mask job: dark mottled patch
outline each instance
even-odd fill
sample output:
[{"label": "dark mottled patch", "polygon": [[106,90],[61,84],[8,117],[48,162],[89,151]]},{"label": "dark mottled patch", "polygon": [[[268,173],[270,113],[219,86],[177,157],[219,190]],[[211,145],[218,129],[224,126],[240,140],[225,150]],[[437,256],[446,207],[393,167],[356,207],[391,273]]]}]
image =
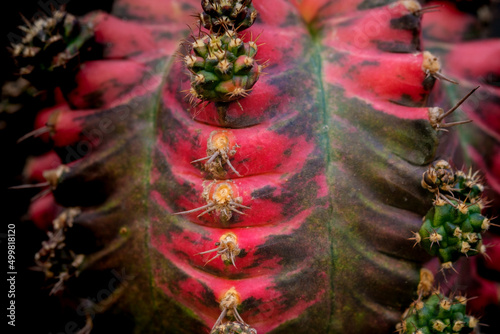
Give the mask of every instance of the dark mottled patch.
[{"label": "dark mottled patch", "polygon": [[[250,158],[245,158],[241,160],[240,159],[239,164],[244,164],[249,162],[250,160]],[[226,165],[227,170],[229,170],[227,166]]]},{"label": "dark mottled patch", "polygon": [[187,198],[194,202],[198,202],[200,194],[198,194],[191,183],[185,182],[181,184],[177,183],[170,165],[161,152],[157,149],[153,152],[154,164],[163,177],[154,183],[151,190],[155,190],[164,195],[163,198],[174,210],[179,211],[185,210],[185,208],[178,207],[175,203],[182,197]]},{"label": "dark mottled patch", "polygon": [[[331,52],[325,52],[324,56],[325,61],[332,63],[336,63],[340,64],[342,63],[344,59],[348,57],[348,54],[337,51],[333,49],[329,48]],[[329,50],[324,50],[327,51]]]},{"label": "dark mottled patch", "polygon": [[168,106],[164,106],[162,102],[161,112],[158,116],[158,124],[161,125],[162,130],[161,135],[161,139],[163,143],[170,147],[176,147],[176,143],[180,141],[190,141],[193,147],[198,145],[195,137],[191,133],[186,130],[186,126],[182,123],[175,117],[173,115],[172,110]]},{"label": "dark mottled patch", "polygon": [[418,49],[412,44],[407,44],[406,42],[398,41],[389,42],[387,41],[376,41],[377,47],[380,50],[384,52],[397,53],[413,53],[418,51]]},{"label": "dark mottled patch", "polygon": [[361,10],[365,10],[383,6],[385,5],[393,2],[397,0],[365,0],[357,6],[357,9]]},{"label": "dark mottled patch", "polygon": [[360,66],[365,67],[371,66],[378,67],[380,66],[380,62],[379,61],[369,60],[365,60],[360,63]]},{"label": "dark mottled patch", "polygon": [[183,293],[182,289],[179,285],[180,282],[183,282],[191,278],[189,275],[174,265],[171,261],[164,257],[160,254],[158,254],[161,260],[161,265],[159,265],[157,269],[161,271],[164,275],[161,275],[161,280],[159,283],[167,284],[172,291],[178,293]]},{"label": "dark mottled patch", "polygon": [[[159,233],[163,234],[167,242],[171,244],[174,243],[179,242],[178,236],[182,234],[184,230],[181,226],[182,222],[175,222],[169,221],[168,224],[164,225],[160,222],[154,222],[151,224],[158,224],[159,228],[158,229]],[[150,205],[149,214],[151,216],[160,218],[165,217],[165,221],[174,219],[183,219],[181,218],[172,218],[176,216],[169,216],[170,214],[165,212],[164,208],[157,205]]]},{"label": "dark mottled patch", "polygon": [[259,117],[248,115],[242,115],[234,116],[228,113],[229,107],[232,103],[234,106],[234,102],[214,102],[217,111],[219,124],[223,127],[236,128],[241,128],[248,127],[262,123],[266,118],[271,118],[276,114],[278,102],[276,102],[270,106],[266,111],[266,114]]},{"label": "dark mottled patch", "polygon": [[283,28],[297,26],[298,22],[300,22],[302,23],[295,13],[296,12],[290,11],[289,11],[284,21],[284,22],[279,26]]},{"label": "dark mottled patch", "polygon": [[406,94],[402,94],[400,98],[397,100],[390,100],[390,102],[391,102],[398,105],[409,107],[422,107],[423,105],[423,101],[415,101],[410,95]]},{"label": "dark mottled patch", "polygon": [[485,82],[489,85],[496,87],[500,87],[500,75],[499,73],[489,72],[484,76]]},{"label": "dark mottled patch", "polygon": [[297,104],[293,103],[289,106],[299,112],[299,115],[282,127],[275,126],[277,133],[286,135],[290,137],[296,137],[305,134],[308,139],[312,138],[315,130],[314,126],[319,116],[317,112],[316,97],[317,89],[314,82],[309,74],[315,71],[310,65],[302,71],[294,71],[290,72],[286,75],[274,76],[270,83],[279,88],[280,94],[275,99],[277,104],[281,97],[288,100],[291,95],[295,101],[301,101]]},{"label": "dark mottled patch", "polygon": [[172,40],[174,36],[174,34],[172,32],[168,31],[159,31],[161,32],[157,33],[155,37],[159,39]]},{"label": "dark mottled patch", "polygon": [[313,117],[318,117],[312,114],[319,111],[315,110],[308,110],[299,114],[294,118],[284,123],[279,123],[277,122],[275,126],[273,126],[272,130],[281,135],[285,135],[290,138],[296,138],[301,136],[305,136],[307,140],[311,140],[315,134],[314,122]]},{"label": "dark mottled patch", "polygon": [[[391,28],[394,29],[408,30],[412,32],[412,40],[410,44],[408,53],[416,52],[421,50],[421,40],[420,36],[421,26],[421,18],[412,14],[408,14],[399,18],[395,18],[391,19],[390,24]],[[390,51],[393,52],[402,52],[400,51]]]},{"label": "dark mottled patch", "polygon": [[254,317],[254,316],[258,315],[259,310],[259,306],[263,303],[263,299],[256,299],[255,297],[251,297],[242,301],[242,302],[237,308],[240,313],[245,312],[246,315],[250,317]]},{"label": "dark mottled patch", "polygon": [[351,79],[349,80],[354,81],[354,78],[360,75],[361,70],[365,70],[362,67],[357,64],[353,64],[355,65],[351,65],[344,75],[345,77]]},{"label": "dark mottled patch", "polygon": [[247,256],[248,254],[248,253],[244,248],[240,250],[240,254],[236,257],[240,258],[243,258]]},{"label": "dark mottled patch", "polygon": [[[205,324],[191,311],[174,298],[167,297],[163,292],[159,291],[155,295],[154,306],[155,310],[154,314],[149,313],[143,320],[149,333],[165,332],[166,333],[202,333],[208,331]],[[174,266],[172,262],[164,258],[159,254],[155,253],[157,267],[162,273],[159,284],[167,284],[176,296],[186,293],[177,285],[190,277]],[[203,302],[207,305],[217,307],[217,302],[214,295],[205,291],[203,294]],[[182,330],[179,330],[179,324],[182,324]],[[208,290],[205,286],[203,290]]]},{"label": "dark mottled patch", "polygon": [[317,297],[318,291],[317,292],[318,287],[325,286],[325,282],[326,278],[318,268],[311,266],[305,268],[299,272],[292,275],[283,276],[281,279],[276,282],[276,289],[282,292],[283,304],[291,308],[299,303],[304,303],[304,301],[312,301]]},{"label": "dark mottled patch", "polygon": [[203,285],[202,300],[203,300],[205,305],[210,305],[215,302],[217,301],[217,299],[212,289],[211,289],[207,286],[205,284],[201,283]]},{"label": "dark mottled patch", "polygon": [[421,20],[420,17],[418,17],[412,14],[408,14],[406,15],[398,18],[394,18],[390,20],[390,27],[393,29],[408,30],[412,30],[419,31],[420,27]]},{"label": "dark mottled patch", "polygon": [[[82,96],[80,97],[84,100],[86,108],[98,108],[102,107],[105,103],[103,99],[103,92],[99,91],[100,90],[96,90],[90,93],[89,93]],[[78,109],[77,107],[72,104],[69,100],[70,105],[76,109]]]},{"label": "dark mottled patch", "polygon": [[347,19],[335,24],[339,27],[343,27],[352,28],[356,23],[359,19],[357,18],[353,18],[351,19]]},{"label": "dark mottled patch", "polygon": [[[85,120],[86,128],[90,128],[91,125],[95,125],[105,117],[113,118],[114,119],[122,115],[123,111],[127,109],[127,115],[128,113],[129,105],[120,105],[107,109],[103,109],[94,113],[87,115],[80,116],[75,118],[75,120]],[[125,121],[125,119],[120,117],[120,119],[116,119],[116,121]],[[140,99],[136,99],[139,103]]]},{"label": "dark mottled patch", "polygon": [[290,235],[271,235],[266,238],[266,243],[259,245],[254,253],[255,258],[255,264],[258,265],[261,261],[272,258],[280,258],[278,264],[284,267],[283,273],[289,270],[298,262],[302,262],[305,258],[309,256],[312,249],[309,245],[309,241],[310,235],[309,228],[305,222],[300,228],[295,231]]},{"label": "dark mottled patch", "polygon": [[[225,268],[222,274],[221,271],[222,270],[209,267],[198,268],[205,272],[217,277],[222,277],[226,278],[230,280],[237,280],[253,278],[249,274],[245,272],[245,269],[247,269],[250,267],[243,267],[245,268],[237,267],[242,270],[238,271],[240,272],[232,273],[230,272],[229,268],[233,266],[230,264],[224,263]],[[220,258],[215,260],[213,261],[221,261]],[[195,265],[192,262],[191,265]],[[238,265],[236,261],[236,265]]]},{"label": "dark mottled patch", "polygon": [[[125,96],[129,94],[135,88],[143,82],[151,77],[157,69],[160,62],[159,60],[154,60],[144,65],[148,67],[151,70],[145,70],[142,75],[137,82],[126,84],[122,83],[119,78],[109,80],[101,84],[99,88],[91,92],[80,97],[85,101],[85,108],[99,108],[103,106],[106,102],[103,98],[104,92],[102,91],[111,88],[117,88],[117,91],[119,91],[119,96]],[[78,93],[78,90],[75,91]]]},{"label": "dark mottled patch", "polygon": [[130,5],[121,3],[118,6],[118,4],[113,7],[113,15],[119,18],[128,18],[130,14],[129,15],[130,9]]},{"label": "dark mottled patch", "polygon": [[146,22],[150,23],[155,21],[152,15],[146,16],[137,16],[131,13],[131,5],[119,3],[121,4],[113,6],[113,15],[124,20],[128,20],[142,22]]},{"label": "dark mottled patch", "polygon": [[428,76],[423,80],[422,85],[426,91],[431,91],[436,81],[436,79],[432,76]]},{"label": "dark mottled patch", "polygon": [[251,194],[252,198],[256,199],[260,199],[262,198],[266,199],[271,197],[273,193],[277,190],[277,187],[269,186],[271,185],[267,185],[263,187],[253,191]]},{"label": "dark mottled patch", "polygon": [[300,172],[291,176],[284,185],[283,183],[282,194],[272,200],[283,204],[283,210],[282,215],[286,217],[295,215],[305,208],[311,207],[315,204],[319,188],[319,185],[313,180],[315,176],[319,175],[325,171],[325,163],[323,155],[319,155],[317,158],[309,159]]}]

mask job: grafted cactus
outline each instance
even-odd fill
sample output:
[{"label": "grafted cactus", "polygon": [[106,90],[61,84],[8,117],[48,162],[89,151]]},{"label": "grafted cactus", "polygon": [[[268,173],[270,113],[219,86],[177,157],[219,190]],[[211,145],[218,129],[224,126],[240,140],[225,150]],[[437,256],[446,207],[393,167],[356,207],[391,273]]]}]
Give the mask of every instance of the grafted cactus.
[{"label": "grafted cactus", "polygon": [[[481,239],[476,232],[482,207],[474,202],[465,214],[454,212],[452,235],[433,243],[430,233],[441,228],[438,211],[459,206],[457,201],[431,209],[434,194],[458,187],[459,201],[473,192],[482,192],[473,175],[449,174],[447,167],[428,172],[435,160],[446,159],[458,164],[475,162],[487,179],[489,199],[498,202],[498,123],[486,121],[498,114],[498,91],[491,87],[483,88],[491,94],[474,107],[464,102],[467,118],[461,112],[443,113],[470,92],[491,70],[475,60],[467,62],[457,55],[476,47],[484,51],[500,47],[499,41],[464,42],[444,47],[438,26],[447,27],[459,43],[471,18],[456,10],[452,2],[423,8],[417,1],[324,0],[202,1],[204,15],[197,15],[199,27],[190,29],[185,25],[200,8],[200,0],[168,1],[116,0],[111,14],[93,13],[82,19],[92,25],[95,48],[102,49],[102,59],[82,62],[78,73],[62,81],[56,106],[42,110],[36,122],[36,134],[52,142],[65,170],[50,182],[50,194],[34,202],[31,211],[34,222],[49,230],[52,219],[46,214],[66,207],[79,208],[70,228],[63,229],[65,253],[84,256],[71,265],[71,275],[62,281],[54,293],[75,306],[81,326],[88,330],[93,319],[94,331],[117,315],[128,318],[126,331],[138,333],[392,333],[403,311],[411,302],[421,268],[431,257],[407,240],[412,231],[419,231],[423,216],[430,226],[419,237],[431,249],[458,244],[443,261],[456,260],[456,253],[479,252]],[[104,300],[88,303],[117,271],[128,273]],[[35,182],[41,170],[51,169],[44,156],[31,163],[25,174]],[[451,239],[458,227],[470,248]],[[469,277],[466,262],[454,267],[462,277]],[[232,14],[240,4],[249,6],[244,14]],[[449,22],[452,15],[466,17],[456,25]],[[422,19],[427,42],[421,43]],[[260,34],[258,52],[252,38]],[[265,60],[268,65],[265,77],[261,72]],[[212,18],[214,11],[228,19]],[[450,127],[472,119],[475,123]]]}]

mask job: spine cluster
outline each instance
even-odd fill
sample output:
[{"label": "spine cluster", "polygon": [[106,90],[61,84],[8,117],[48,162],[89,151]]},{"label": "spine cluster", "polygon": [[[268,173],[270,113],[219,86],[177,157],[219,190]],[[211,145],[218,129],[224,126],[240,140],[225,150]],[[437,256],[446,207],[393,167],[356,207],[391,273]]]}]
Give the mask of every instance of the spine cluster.
[{"label": "spine cluster", "polygon": [[200,24],[210,31],[217,33],[230,29],[236,31],[241,31],[250,27],[255,21],[258,15],[252,3],[252,0],[224,0],[220,1],[208,0],[203,0],[201,4],[204,12],[199,14]]},{"label": "spine cluster", "polygon": [[11,53],[20,69],[20,73],[34,85],[38,87],[44,87],[51,86],[51,82],[55,84],[61,81],[61,79],[74,73],[78,68],[82,59],[85,55],[87,47],[93,42],[93,33],[91,28],[87,25],[82,23],[75,17],[62,10],[55,10],[51,17],[41,18],[32,23],[26,20],[26,26],[18,27],[26,34],[18,42],[11,45]]},{"label": "spine cluster", "polygon": [[49,240],[42,242],[42,248],[35,255],[35,262],[38,268],[44,272],[46,278],[50,280],[56,280],[50,294],[58,293],[64,287],[64,283],[72,277],[79,275],[79,269],[86,257],[82,254],[76,254],[66,247],[65,240],[67,230],[72,227],[74,218],[81,213],[80,208],[70,208],[60,214],[53,222],[54,231],[48,233]]},{"label": "spine cluster", "polygon": [[489,219],[480,213],[484,207],[484,200],[482,196],[484,188],[477,174],[471,171],[467,174],[459,170],[454,170],[448,162],[440,159],[424,173],[421,183],[423,187],[436,194],[436,198],[433,206],[424,218],[420,230],[415,234],[413,239],[425,249],[430,254],[438,257],[444,269],[452,268],[452,264],[462,256],[470,256],[485,252],[486,248],[483,244],[481,234],[489,229],[491,224]]},{"label": "spine cluster", "polygon": [[257,334],[256,330],[252,328],[248,325],[237,322],[227,322],[216,327],[212,330],[211,334]]}]

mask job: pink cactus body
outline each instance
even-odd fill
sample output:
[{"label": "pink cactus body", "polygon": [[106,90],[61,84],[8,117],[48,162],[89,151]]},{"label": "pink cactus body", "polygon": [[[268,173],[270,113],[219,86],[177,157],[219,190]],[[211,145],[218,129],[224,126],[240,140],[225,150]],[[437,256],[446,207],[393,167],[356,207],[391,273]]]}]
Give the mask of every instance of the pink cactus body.
[{"label": "pink cactus body", "polygon": [[[232,103],[211,103],[205,107],[191,105],[185,96],[190,84],[183,63],[176,58],[180,40],[189,36],[190,15],[200,11],[198,0],[172,1],[117,0],[112,15],[92,12],[84,20],[92,23],[96,42],[104,46],[103,59],[84,62],[71,84],[60,84],[66,102],[41,112],[37,127],[48,126],[50,131],[43,139],[51,139],[68,171],[61,175],[51,195],[60,206],[82,208],[66,232],[68,249],[86,256],[78,276],[67,284],[64,295],[74,299],[95,294],[110,276],[98,274],[123,269],[131,276],[102,303],[106,312],[132,316],[130,331],[145,333],[208,333],[221,311],[217,304],[233,286],[242,298],[237,310],[243,319],[260,333],[391,333],[401,313],[414,297],[420,268],[430,257],[408,240],[432,204],[432,195],[420,186],[421,175],[435,158],[473,161],[483,170],[491,188],[490,199],[497,200],[500,187],[498,161],[498,88],[487,86],[488,98],[480,100],[478,105],[464,104],[464,111],[476,124],[439,134],[429,121],[429,107],[451,105],[468,92],[481,78],[500,69],[468,55],[491,55],[500,47],[499,41],[460,42],[470,16],[457,11],[451,3],[444,3],[440,12],[424,14],[425,48],[435,46],[443,64],[441,72],[461,83],[458,89],[441,80],[436,93],[431,93],[435,80],[420,38],[422,14],[414,1],[252,1],[260,16],[254,25],[243,32],[246,41],[260,34],[257,58],[270,63],[248,97]],[[205,161],[190,163],[206,156],[211,134],[225,129],[234,152],[227,156],[234,170],[223,160],[221,176],[206,171]],[[217,258],[207,263],[215,253],[196,255],[211,249],[227,231],[236,235],[240,252],[232,264]],[[38,226],[45,229],[54,218],[47,197],[32,204],[32,216]],[[218,205],[211,211],[173,215],[208,205],[210,200]],[[438,50],[442,39],[450,39],[457,44]],[[39,178],[31,166],[28,173],[34,181]],[[459,16],[460,26],[449,23]],[[465,260],[460,273],[467,275]],[[82,232],[93,237],[82,241]],[[107,319],[105,312],[96,319]]]}]

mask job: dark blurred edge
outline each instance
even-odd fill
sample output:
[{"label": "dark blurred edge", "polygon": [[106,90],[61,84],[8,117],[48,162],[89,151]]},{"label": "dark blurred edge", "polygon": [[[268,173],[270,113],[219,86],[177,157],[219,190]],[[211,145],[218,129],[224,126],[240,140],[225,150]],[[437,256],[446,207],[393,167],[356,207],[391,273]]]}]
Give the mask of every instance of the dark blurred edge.
[{"label": "dark blurred edge", "polygon": [[[33,256],[40,249],[41,241],[45,239],[45,234],[40,231],[30,222],[23,219],[33,195],[33,191],[7,190],[9,186],[20,184],[22,180],[21,174],[27,156],[45,153],[48,147],[35,140],[28,140],[24,143],[16,144],[16,140],[33,129],[34,118],[41,105],[36,104],[24,110],[10,114],[0,113],[0,189],[1,206],[0,251],[2,279],[1,303],[2,307],[1,317],[2,321],[0,328],[7,329],[2,333],[34,333],[71,334],[76,333],[81,326],[64,326],[68,323],[56,297],[48,297],[48,290],[42,289],[43,279],[42,275],[29,269],[33,264]],[[12,0],[4,3],[0,11],[0,57],[1,61],[0,74],[0,84],[16,78],[16,69],[7,49],[9,32],[22,36],[17,26],[22,25],[21,12],[28,20],[54,6],[65,3],[68,12],[79,15],[98,9],[110,12],[113,0]],[[7,242],[5,234],[9,223],[16,223],[16,290],[15,294],[16,310],[15,327],[7,325],[7,304],[9,300],[7,296],[8,288],[5,275],[7,271]]]}]

